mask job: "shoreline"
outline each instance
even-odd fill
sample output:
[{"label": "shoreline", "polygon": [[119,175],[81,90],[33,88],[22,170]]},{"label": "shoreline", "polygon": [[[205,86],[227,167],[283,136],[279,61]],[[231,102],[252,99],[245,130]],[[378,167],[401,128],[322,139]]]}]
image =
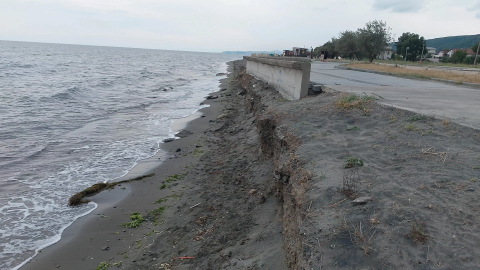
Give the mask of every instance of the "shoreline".
[{"label": "shoreline", "polygon": [[[98,232],[92,233],[89,228],[94,228],[100,217],[104,219],[115,216],[115,218],[110,218],[108,224],[120,219],[117,213],[113,216],[112,212],[119,212],[114,210],[124,206],[123,210],[141,204],[134,196],[140,193],[145,193],[148,188],[140,183],[133,182],[124,184],[110,190],[105,190],[89,198],[97,207],[74,221],[63,230],[59,240],[42,249],[32,257],[13,269],[49,269],[54,268],[85,269],[91,266],[95,269],[99,264],[92,263],[78,267],[78,263],[66,258],[67,256],[79,258],[75,246],[77,242],[82,241],[81,245],[86,246],[81,250],[86,256],[80,261],[85,262],[90,253],[96,255],[91,260],[98,260],[107,261],[110,257],[108,253],[102,254],[102,249],[110,243],[109,237],[103,236]],[[174,120],[170,128],[176,139],[170,142],[161,144],[160,149],[155,155],[140,161],[123,176],[114,180],[117,181],[126,180],[151,173],[155,175],[140,182],[153,184],[170,175],[182,173],[187,165],[195,162],[195,158],[183,157],[177,153],[177,149],[184,151],[195,149],[196,143],[208,126],[210,120],[214,120],[219,115],[220,103],[221,98],[212,100],[206,100],[202,103],[209,106],[200,109],[186,117]],[[218,90],[208,95],[217,95],[228,78],[219,79]],[[181,130],[187,130],[192,133],[182,138],[176,136]],[[103,225],[101,231],[109,230],[109,226]],[[91,239],[99,239],[96,246]],[[120,218],[126,222],[129,218]],[[89,239],[88,244],[84,239]],[[147,206],[139,206],[140,209]],[[122,226],[118,230],[123,231]],[[103,246],[90,251],[96,247]]]}]

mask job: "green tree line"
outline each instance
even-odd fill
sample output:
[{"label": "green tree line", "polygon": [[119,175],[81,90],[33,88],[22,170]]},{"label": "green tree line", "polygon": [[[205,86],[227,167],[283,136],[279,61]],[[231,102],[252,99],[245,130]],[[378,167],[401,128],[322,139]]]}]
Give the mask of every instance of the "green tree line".
[{"label": "green tree line", "polygon": [[386,22],[375,20],[366,23],[365,27],[359,28],[355,31],[351,31],[347,30],[340,33],[338,38],[334,37],[332,39],[321,46],[316,47],[313,54],[317,57],[321,56],[322,51],[327,53],[328,58],[335,58],[338,56],[351,59],[358,59],[367,58],[371,63],[380,54],[383,52],[388,43],[392,41],[393,38],[391,33],[391,29],[387,26]]}]

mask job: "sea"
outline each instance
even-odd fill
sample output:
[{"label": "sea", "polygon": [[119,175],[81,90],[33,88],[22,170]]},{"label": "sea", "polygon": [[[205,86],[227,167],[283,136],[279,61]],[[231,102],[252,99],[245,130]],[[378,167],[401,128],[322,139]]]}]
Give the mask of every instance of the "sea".
[{"label": "sea", "polygon": [[158,153],[163,140],[176,136],[171,127],[174,121],[190,116],[203,107],[201,103],[209,93],[218,90],[219,80],[226,77],[217,74],[226,72],[228,61],[240,58],[239,55],[129,48],[0,41],[0,269],[17,269],[42,249],[60,240],[62,231],[80,217],[90,213],[98,206],[94,202],[77,207],[68,207],[68,200],[71,195],[99,182],[108,182],[124,176],[140,162]]}]

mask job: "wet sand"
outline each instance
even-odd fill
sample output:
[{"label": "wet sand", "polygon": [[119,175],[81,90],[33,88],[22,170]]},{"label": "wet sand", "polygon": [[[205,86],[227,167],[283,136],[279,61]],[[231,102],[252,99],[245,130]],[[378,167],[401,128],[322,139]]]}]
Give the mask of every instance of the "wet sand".
[{"label": "wet sand", "polygon": [[[189,131],[185,137],[161,145],[161,149],[167,152],[167,156],[159,155],[141,163],[126,176],[119,180],[128,179],[154,172],[155,175],[139,181],[121,185],[111,190],[104,191],[88,199],[98,204],[98,208],[91,213],[77,220],[63,232],[61,240],[53,245],[46,248],[20,269],[94,269],[104,262],[110,262],[114,258],[120,258],[117,262],[126,260],[131,251],[141,251],[140,245],[148,245],[142,240],[147,236],[152,236],[159,233],[152,222],[145,222],[137,229],[128,229],[121,225],[128,222],[130,215],[135,212],[140,212],[145,216],[160,205],[153,203],[158,199],[186,189],[194,189],[196,187],[175,183],[164,189],[159,188],[168,176],[185,173],[192,164],[198,161],[199,157],[192,154],[196,149],[200,138],[209,125],[211,120],[215,120],[220,113],[222,98],[204,101],[210,106],[201,110],[189,117],[175,121],[172,130],[184,129]],[[211,93],[216,96],[219,93]]]}]

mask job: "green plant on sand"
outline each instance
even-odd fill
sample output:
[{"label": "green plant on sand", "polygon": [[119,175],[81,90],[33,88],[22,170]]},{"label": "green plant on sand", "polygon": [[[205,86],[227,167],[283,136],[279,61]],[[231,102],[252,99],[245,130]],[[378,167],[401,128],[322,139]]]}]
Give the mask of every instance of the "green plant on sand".
[{"label": "green plant on sand", "polygon": [[362,95],[358,95],[353,93],[342,93],[335,103],[335,106],[340,109],[345,110],[350,110],[354,108],[361,109],[364,113],[368,113],[369,109],[368,110],[367,106],[371,101],[376,100],[378,99],[376,98],[368,95],[364,93]]},{"label": "green plant on sand", "polygon": [[175,174],[170,176],[165,179],[165,182],[168,183],[174,182],[176,181],[183,180],[186,174],[187,173],[181,173],[179,174]]},{"label": "green plant on sand", "polygon": [[364,165],[363,160],[353,157],[348,157],[345,162],[344,164],[344,168],[346,168],[359,167]]},{"label": "green plant on sand", "polygon": [[415,244],[419,243],[424,244],[426,243],[429,237],[429,235],[426,231],[426,224],[424,223],[420,223],[420,224],[414,221],[412,224],[411,230],[407,236],[408,238],[412,238],[413,239]]},{"label": "green plant on sand", "polygon": [[125,223],[122,225],[128,228],[137,228],[144,222],[144,218],[143,217],[140,213],[136,212],[130,216],[131,222]]},{"label": "green plant on sand", "polygon": [[122,264],[122,262],[112,263],[108,263],[104,261],[100,263],[99,266],[97,266],[95,270],[107,270],[109,267],[114,266],[121,266]]}]

